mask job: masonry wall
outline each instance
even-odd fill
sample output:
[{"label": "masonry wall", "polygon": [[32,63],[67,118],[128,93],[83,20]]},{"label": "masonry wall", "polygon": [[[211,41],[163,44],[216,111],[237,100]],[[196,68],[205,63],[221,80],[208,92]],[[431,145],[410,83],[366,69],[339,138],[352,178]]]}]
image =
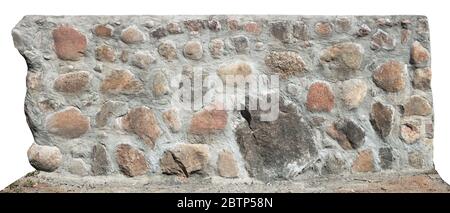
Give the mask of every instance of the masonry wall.
[{"label": "masonry wall", "polygon": [[[227,178],[241,178],[252,177],[263,180],[346,173],[422,170],[433,169],[432,152],[433,120],[428,20],[422,16],[147,16],[26,16],[12,31],[15,45],[27,62],[28,68],[25,111],[35,142],[27,152],[32,166],[42,171],[81,176],[122,175],[126,177],[163,175],[194,176],[221,176]],[[213,85],[188,89],[213,92],[213,99],[194,110],[185,107],[174,94],[183,86],[181,77],[189,78],[214,76],[223,81],[229,76],[239,75],[245,77],[264,75],[279,75],[279,117],[271,122],[260,120],[265,111],[248,108],[248,102],[239,102],[240,110],[228,110],[222,98],[227,95]],[[253,96],[247,93],[247,99]]]}]

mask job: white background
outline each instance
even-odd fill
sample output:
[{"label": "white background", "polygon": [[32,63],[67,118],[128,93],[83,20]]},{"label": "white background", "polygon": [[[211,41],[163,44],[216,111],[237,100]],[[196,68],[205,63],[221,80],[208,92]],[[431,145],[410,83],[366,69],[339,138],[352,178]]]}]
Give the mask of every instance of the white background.
[{"label": "white background", "polygon": [[432,86],[434,99],[435,125],[434,154],[435,166],[442,178],[448,182],[450,181],[450,145],[448,140],[450,135],[450,83],[449,55],[450,23],[449,6],[442,1],[406,0],[402,1],[386,0],[372,0],[368,1],[356,0],[309,0],[305,1],[297,0],[288,1],[284,0],[247,0],[223,0],[219,1],[209,0],[144,0],[140,1],[130,0],[113,1],[77,0],[60,1],[56,0],[40,0],[28,1],[12,0],[1,4],[0,13],[0,113],[0,190],[33,169],[28,163],[26,152],[33,141],[32,135],[26,123],[23,104],[26,90],[25,81],[27,68],[24,60],[13,46],[11,31],[15,24],[25,15],[157,15],[174,14],[280,14],[303,15],[424,15],[428,16],[431,34],[432,64],[433,75]]}]

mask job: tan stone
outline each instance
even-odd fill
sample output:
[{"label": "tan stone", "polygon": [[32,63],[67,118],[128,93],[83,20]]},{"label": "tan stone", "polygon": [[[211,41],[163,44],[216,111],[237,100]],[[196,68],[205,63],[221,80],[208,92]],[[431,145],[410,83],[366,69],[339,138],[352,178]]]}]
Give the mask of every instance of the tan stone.
[{"label": "tan stone", "polygon": [[377,102],[372,105],[372,109],[370,115],[370,117],[372,125],[377,132],[383,137],[387,137],[391,132],[393,126],[394,116],[394,111],[392,107],[392,106],[382,104],[381,102]]},{"label": "tan stone", "polygon": [[130,132],[134,133],[144,140],[144,143],[148,145],[152,149],[155,145],[155,143],[161,134],[161,130],[157,122],[153,111],[146,107],[138,107],[130,110],[127,115],[121,118],[121,124],[123,129]]},{"label": "tan stone", "polygon": [[322,52],[320,56],[320,60],[324,63],[330,65],[330,69],[344,72],[348,73],[350,71],[355,71],[360,70],[363,60],[364,50],[360,44],[349,42],[345,42],[343,43],[339,43],[332,46],[326,49]]},{"label": "tan stone", "polygon": [[90,120],[87,116],[83,115],[79,109],[74,107],[67,107],[67,108],[49,115],[46,120],[46,127],[48,132],[65,138],[76,138],[81,136],[87,132],[90,128]]},{"label": "tan stone", "polygon": [[27,153],[28,158],[30,163],[35,169],[48,172],[52,172],[59,168],[62,162],[62,155],[60,151],[57,147],[51,146],[44,146],[33,143],[31,147],[29,149]]},{"label": "tan stone", "polygon": [[167,60],[170,61],[172,61],[177,58],[177,54],[175,45],[173,42],[169,41],[165,41],[158,46],[158,50],[159,54]]},{"label": "tan stone", "polygon": [[145,158],[144,154],[140,151],[127,144],[121,144],[117,146],[116,151],[116,160],[120,170],[124,174],[130,177],[140,176],[146,174],[149,169],[149,166]]},{"label": "tan stone", "polygon": [[133,25],[128,27],[123,30],[120,37],[121,37],[121,39],[124,43],[131,44],[140,43],[144,41],[145,37],[144,33],[138,29],[138,27]]},{"label": "tan stone", "polygon": [[102,45],[98,47],[97,46],[96,53],[96,59],[103,62],[114,62],[115,60],[115,52],[113,48],[107,45]]},{"label": "tan stone", "polygon": [[102,82],[100,88],[101,92],[105,93],[118,94],[120,93],[125,94],[131,94],[138,93],[143,90],[143,85],[141,81],[137,80],[133,74],[130,71],[126,70],[114,70],[107,76],[105,78]]},{"label": "tan stone", "polygon": [[427,90],[431,89],[431,81],[432,73],[431,68],[419,68],[414,71],[414,73],[413,84],[414,88],[426,91]]},{"label": "tan stone", "polygon": [[248,22],[243,25],[243,28],[246,32],[256,34],[260,34],[261,32],[261,27],[258,23],[254,22]]},{"label": "tan stone", "polygon": [[96,25],[93,31],[95,35],[101,37],[106,38],[110,38],[112,36],[113,32],[113,27],[109,25],[105,24],[98,24],[100,25]]},{"label": "tan stone", "polygon": [[356,172],[372,172],[374,169],[374,161],[373,154],[371,150],[364,150],[359,152],[357,157],[353,163],[352,168],[353,171]]},{"label": "tan stone", "polygon": [[167,79],[165,75],[161,72],[157,72],[153,77],[153,95],[154,93],[155,97],[158,97],[169,94],[169,87]]},{"label": "tan stone", "polygon": [[228,114],[224,109],[222,104],[213,104],[206,107],[201,111],[194,114],[190,123],[189,132],[195,134],[208,134],[217,132],[223,130],[226,126],[228,118]]},{"label": "tan stone", "polygon": [[88,87],[90,79],[89,72],[85,71],[75,71],[77,72],[73,72],[59,75],[55,81],[54,86],[54,88],[56,91],[68,93],[76,93],[86,89]]},{"label": "tan stone", "polygon": [[[220,66],[217,72],[218,75],[224,83],[234,85],[232,84],[237,83],[238,79],[245,80],[248,76],[252,74],[252,68],[248,63],[242,62],[237,62],[226,65]],[[230,81],[230,82],[226,81],[227,79],[228,77]]]},{"label": "tan stone", "polygon": [[356,79],[352,79],[350,80],[344,81],[342,87],[342,99],[347,109],[351,109],[356,108],[363,102],[365,97],[367,93],[368,88],[366,84],[363,80]]},{"label": "tan stone", "polygon": [[62,25],[53,30],[52,36],[53,36],[55,51],[58,57],[63,60],[77,61],[81,59],[84,55],[86,50],[87,42],[86,36],[74,28],[70,26]]},{"label": "tan stone", "polygon": [[180,131],[181,127],[181,124],[178,113],[175,109],[171,109],[164,112],[163,115],[164,122],[168,125],[171,131],[175,133]]},{"label": "tan stone", "polygon": [[224,49],[225,43],[220,39],[214,39],[210,41],[209,48],[211,55],[214,58],[220,58],[224,53]]},{"label": "tan stone", "polygon": [[202,58],[203,56],[203,51],[202,44],[198,41],[192,40],[194,41],[188,41],[185,45],[183,51],[185,57],[189,59],[196,60],[198,60]]},{"label": "tan stone", "polygon": [[412,44],[411,51],[411,60],[412,64],[418,65],[427,64],[430,58],[430,54],[428,50],[424,47],[423,47],[421,43],[417,41],[416,41]]},{"label": "tan stone", "polygon": [[333,29],[331,23],[327,22],[319,22],[315,24],[314,32],[315,31],[319,36],[326,37],[331,36]]},{"label": "tan stone", "polygon": [[273,72],[278,73],[285,76],[287,75],[291,75],[297,73],[302,73],[305,69],[306,64],[305,63],[299,54],[294,52],[288,51],[283,51],[279,52],[271,51],[265,58],[265,63]]},{"label": "tan stone", "polygon": [[219,175],[223,177],[232,178],[238,177],[239,170],[238,169],[237,163],[232,153],[224,150],[219,154],[217,162],[217,167]]},{"label": "tan stone", "polygon": [[431,114],[432,112],[432,108],[428,101],[424,98],[420,96],[414,95],[404,104],[404,115],[407,116],[417,115],[420,116],[427,116]]},{"label": "tan stone", "polygon": [[166,174],[172,174],[179,175],[187,177],[191,174],[205,169],[208,163],[209,155],[209,149],[207,145],[203,144],[179,144],[174,148],[166,151],[160,161],[160,165],[163,173]]}]

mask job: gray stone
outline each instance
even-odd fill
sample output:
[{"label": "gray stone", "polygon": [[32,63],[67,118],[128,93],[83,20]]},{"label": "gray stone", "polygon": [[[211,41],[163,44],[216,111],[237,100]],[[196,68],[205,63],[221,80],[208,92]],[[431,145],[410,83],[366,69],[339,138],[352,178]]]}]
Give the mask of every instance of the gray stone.
[{"label": "gray stone", "polygon": [[232,37],[231,40],[232,41],[234,46],[237,53],[239,53],[239,54],[248,52],[249,48],[249,41],[247,37],[240,35],[238,36]]},{"label": "gray stone", "polygon": [[93,146],[92,153],[92,159],[91,168],[92,174],[96,176],[101,175],[108,175],[111,169],[111,163],[109,159],[107,151],[104,145],[100,144],[96,144]]},{"label": "gray stone", "polygon": [[392,168],[392,164],[394,160],[394,159],[391,148],[384,147],[379,149],[378,153],[380,161],[380,167],[383,169],[390,169]]}]

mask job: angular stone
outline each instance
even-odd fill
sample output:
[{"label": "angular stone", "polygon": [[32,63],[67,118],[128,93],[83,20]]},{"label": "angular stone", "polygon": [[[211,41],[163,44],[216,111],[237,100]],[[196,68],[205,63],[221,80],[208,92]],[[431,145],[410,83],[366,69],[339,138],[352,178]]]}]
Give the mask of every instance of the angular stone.
[{"label": "angular stone", "polygon": [[128,62],[129,54],[130,53],[126,50],[123,50],[120,56],[120,60],[124,63]]},{"label": "angular stone", "polygon": [[261,32],[261,27],[258,23],[254,22],[246,22],[248,23],[244,23],[243,27],[244,31],[245,31],[249,33],[256,34],[260,34]]},{"label": "angular stone", "polygon": [[40,72],[35,72],[29,71],[27,72],[26,83],[27,89],[32,90],[38,90],[43,86],[42,83],[42,73]]},{"label": "angular stone", "polygon": [[420,96],[416,95],[413,96],[412,95],[403,107],[404,109],[404,116],[411,116],[415,115],[422,116],[427,116],[431,114],[432,112],[432,108],[428,101],[424,98]]},{"label": "angular stone", "polygon": [[139,30],[137,26],[133,25],[124,29],[121,33],[120,37],[123,42],[127,44],[134,44],[143,42],[145,40],[145,36],[143,32]]},{"label": "angular stone", "polygon": [[165,28],[161,26],[151,31],[151,34],[154,38],[159,39],[164,37],[167,36],[168,32],[167,32],[166,28]]},{"label": "angular stone", "polygon": [[393,126],[394,116],[394,111],[392,107],[387,105],[385,105],[380,102],[377,102],[372,105],[372,109],[370,115],[370,120],[374,129],[378,132],[379,135],[383,137],[387,137],[391,132]]},{"label": "angular stone", "polygon": [[374,50],[384,49],[385,50],[391,50],[395,49],[396,43],[396,42],[395,38],[394,38],[386,32],[380,29],[379,28],[375,34],[373,34],[370,48]]},{"label": "angular stone", "polygon": [[88,171],[86,163],[81,159],[75,159],[71,160],[71,161],[68,169],[70,173],[75,175],[82,176],[86,176],[88,175]]},{"label": "angular stone", "polygon": [[143,90],[143,86],[142,82],[135,78],[135,77],[130,71],[126,70],[113,70],[109,75],[105,77],[101,84],[100,89],[100,91],[104,93],[115,94],[134,94],[139,92]]},{"label": "angular stone", "polygon": [[71,26],[67,26],[63,25],[64,26],[60,26],[53,30],[52,34],[54,42],[55,51],[58,57],[63,60],[76,61],[80,60],[84,55],[86,50],[87,44],[87,40],[84,34],[83,34]]},{"label": "angular stone", "polygon": [[106,24],[99,24],[98,26],[97,24],[93,30],[93,31],[96,36],[104,38],[108,38],[112,37],[114,28],[110,25]]},{"label": "angular stone", "polygon": [[350,80],[344,81],[342,85],[342,99],[347,109],[351,109],[356,108],[363,102],[365,97],[367,93],[368,88],[366,84],[363,80],[356,79],[352,79]]},{"label": "angular stone", "polygon": [[239,173],[237,163],[232,153],[224,150],[225,151],[220,152],[218,158],[217,163],[217,167],[219,175],[223,177],[229,178],[233,178],[238,177]]},{"label": "angular stone", "polygon": [[146,107],[138,107],[130,110],[127,115],[121,118],[121,124],[123,129],[129,132],[135,133],[137,135],[142,139],[143,139],[145,144],[146,144],[151,148],[155,147],[155,143],[161,134],[161,130],[157,122],[153,111]]},{"label": "angular stone", "polygon": [[181,129],[181,124],[178,113],[175,109],[171,109],[166,111],[163,113],[163,119],[167,126],[169,126],[170,130],[174,133],[176,133],[180,131]]},{"label": "angular stone", "polygon": [[331,36],[331,35],[333,31],[333,27],[331,23],[322,21],[315,24],[314,30],[316,34],[322,37],[327,37]]},{"label": "angular stone", "polygon": [[64,74],[59,75],[55,81],[54,86],[53,86],[55,90],[59,92],[70,93],[77,93],[84,90],[88,87],[90,80],[89,72],[85,71],[75,71],[77,72],[72,72]]},{"label": "angular stone", "polygon": [[210,53],[213,58],[219,58],[224,55],[224,48],[225,44],[223,40],[219,39],[214,39],[210,41],[209,46]]},{"label": "angular stone", "polygon": [[239,54],[247,53],[249,50],[249,41],[247,37],[242,35],[238,35],[231,38],[231,40],[236,51]]},{"label": "angular stone", "polygon": [[380,167],[383,169],[390,169],[392,168],[392,164],[394,160],[394,158],[391,149],[386,147],[384,147],[379,149],[378,153],[380,161]]},{"label": "angular stone", "polygon": [[207,106],[200,111],[194,114],[192,118],[190,123],[189,132],[193,134],[208,134],[215,133],[221,131],[226,127],[228,119],[228,113],[224,110],[224,106],[221,104],[215,103],[217,104],[212,104]]},{"label": "angular stone", "polygon": [[373,155],[371,150],[364,150],[359,152],[357,157],[353,163],[352,168],[353,171],[356,172],[372,172],[374,169],[374,160]]},{"label": "angular stone", "polygon": [[[365,140],[365,132],[363,128],[353,121],[349,119],[341,119],[334,124],[336,129],[340,132],[344,134],[346,138],[351,145],[352,148],[356,149],[360,147],[364,144]],[[343,148],[346,149],[348,144],[343,143]],[[347,141],[342,141],[345,142]]]},{"label": "angular stone", "polygon": [[[219,67],[218,71],[217,72],[218,75],[224,83],[231,85],[235,83],[237,83],[238,79],[245,80],[246,77],[252,74],[252,68],[248,63],[242,62],[237,62]],[[228,77],[231,81],[229,83],[227,80]]]},{"label": "angular stone", "polygon": [[400,138],[407,144],[412,144],[417,142],[421,137],[419,122],[418,122],[411,121],[403,123],[400,127]]},{"label": "angular stone", "polygon": [[96,59],[103,62],[114,62],[116,58],[115,57],[115,52],[113,48],[107,45],[102,45],[98,47],[97,46],[96,53]]},{"label": "angular stone", "polygon": [[315,140],[312,129],[304,119],[294,109],[280,112],[278,119],[269,122],[260,120],[260,112],[256,111],[250,111],[248,116],[250,125],[243,123],[236,128],[236,140],[240,147],[240,150],[245,161],[247,170],[250,176],[260,179],[265,180],[282,176],[286,176],[287,164],[294,163],[299,161],[308,162],[317,156],[317,149],[315,145]]},{"label": "angular stone", "polygon": [[416,169],[421,169],[423,166],[424,162],[423,155],[420,153],[416,151],[408,154],[408,161],[410,166]]},{"label": "angular stone", "polygon": [[347,79],[360,69],[363,61],[364,51],[363,47],[359,44],[354,43],[350,42],[345,42],[343,43],[339,43],[332,46],[326,49],[321,53],[320,58],[321,62],[325,65],[331,70],[336,71],[340,79]]},{"label": "angular stone", "polygon": [[163,72],[157,72],[153,77],[153,88],[152,86],[154,96],[157,97],[158,97],[169,94],[170,90],[169,88],[167,79]]},{"label": "angular stone", "polygon": [[185,45],[183,51],[184,56],[189,59],[193,60],[197,60],[201,59],[203,55],[203,50],[202,45],[199,41],[191,40],[193,41],[188,41]]},{"label": "angular stone", "polygon": [[306,106],[309,111],[314,112],[329,112],[333,109],[334,105],[334,96],[333,92],[328,84],[321,82],[316,82],[310,85],[308,92]]},{"label": "angular stone", "polygon": [[364,24],[362,24],[359,29],[357,33],[357,36],[362,37],[364,37],[370,34],[372,30],[371,29],[368,25]]},{"label": "angular stone", "polygon": [[48,132],[65,138],[76,138],[81,136],[87,132],[90,128],[90,120],[87,116],[83,115],[79,109],[74,107],[67,107],[67,108],[49,115],[46,120],[46,127]]},{"label": "angular stone", "polygon": [[417,68],[414,72],[413,84],[414,88],[426,91],[431,89],[431,79],[432,73],[431,68]]},{"label": "angular stone", "polygon": [[352,22],[350,18],[346,17],[337,17],[335,23],[336,23],[335,27],[335,31],[339,33],[344,33],[350,31],[352,27]]},{"label": "angular stone", "polygon": [[137,51],[133,56],[131,61],[132,65],[137,67],[141,69],[147,70],[150,66],[151,64],[155,63],[156,59],[149,51]]},{"label": "angular stone", "polygon": [[426,65],[428,62],[430,58],[430,54],[428,50],[424,47],[423,47],[421,43],[417,41],[415,41],[412,45],[410,52],[411,58],[411,63],[417,66]]},{"label": "angular stone", "polygon": [[160,161],[162,173],[167,174],[171,174],[183,176],[187,177],[191,174],[205,169],[208,163],[209,155],[209,149],[207,145],[203,144],[180,144],[172,149],[166,151]]},{"label": "angular stone", "polygon": [[405,64],[399,62],[394,60],[391,60],[381,65],[374,71],[373,78],[374,83],[379,87],[388,92],[398,92],[404,89],[406,84],[405,81]]},{"label": "angular stone", "polygon": [[30,148],[29,148],[27,153],[28,159],[31,165],[36,169],[42,171],[48,172],[52,172],[59,168],[62,162],[62,155],[60,151],[57,147],[51,146],[47,146],[39,145],[35,143],[34,142]]},{"label": "angular stone", "polygon": [[279,40],[285,43],[289,42],[290,38],[290,27],[288,22],[284,21],[281,21],[277,22],[271,23],[271,29],[270,31],[273,36]]},{"label": "angular stone", "polygon": [[93,175],[95,176],[106,175],[110,172],[111,168],[111,163],[109,159],[107,151],[104,145],[98,143],[93,146],[92,151],[91,170]]},{"label": "angular stone", "polygon": [[116,101],[111,101],[109,100],[104,103],[99,111],[96,116],[96,126],[99,127],[103,127],[107,125],[111,117],[118,117],[126,114],[128,109],[128,106],[126,102]]},{"label": "angular stone", "polygon": [[299,54],[294,52],[288,51],[283,51],[279,52],[271,51],[265,58],[265,64],[274,72],[283,75],[291,75],[297,73],[301,73],[305,70],[306,66],[305,62],[303,60]]},{"label": "angular stone", "polygon": [[333,124],[326,128],[326,132],[332,139],[336,140],[341,147],[345,150],[350,150],[352,149],[352,145],[350,141],[348,139],[345,133],[337,129],[335,124]]},{"label": "angular stone", "polygon": [[217,32],[221,30],[221,25],[219,21],[215,19],[210,19],[212,20],[208,20],[208,28],[212,31]]},{"label": "angular stone", "polygon": [[164,42],[163,42],[158,46],[158,50],[159,54],[167,60],[170,61],[174,61],[172,60],[177,59],[177,53],[176,48],[174,42],[170,41],[166,41]]},{"label": "angular stone", "polygon": [[140,176],[146,174],[149,169],[149,166],[145,158],[144,154],[140,151],[127,144],[121,144],[117,146],[116,151],[116,161],[119,168],[122,173],[130,177]]},{"label": "angular stone", "polygon": [[179,23],[173,22],[171,22],[167,24],[166,28],[169,34],[179,34],[183,33],[183,31]]}]

